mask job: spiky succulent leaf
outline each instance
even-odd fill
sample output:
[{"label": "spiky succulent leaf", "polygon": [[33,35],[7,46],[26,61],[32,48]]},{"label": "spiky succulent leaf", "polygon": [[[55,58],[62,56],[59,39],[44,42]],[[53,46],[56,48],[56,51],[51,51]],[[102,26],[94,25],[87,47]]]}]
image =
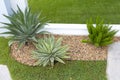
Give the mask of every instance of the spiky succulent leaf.
[{"label": "spiky succulent leaf", "polygon": [[32,56],[33,58],[38,60],[36,64],[41,66],[41,65],[45,66],[50,65],[53,67],[54,66],[54,62],[57,61],[61,63],[63,63],[65,62],[61,59],[65,58],[69,58],[69,56],[65,55],[69,53],[67,53],[68,47],[67,45],[63,46],[61,44],[62,39],[60,38],[56,40],[53,36],[51,37],[44,37],[43,39],[39,39],[38,42],[38,44],[35,44],[35,46],[37,50],[33,51]]}]

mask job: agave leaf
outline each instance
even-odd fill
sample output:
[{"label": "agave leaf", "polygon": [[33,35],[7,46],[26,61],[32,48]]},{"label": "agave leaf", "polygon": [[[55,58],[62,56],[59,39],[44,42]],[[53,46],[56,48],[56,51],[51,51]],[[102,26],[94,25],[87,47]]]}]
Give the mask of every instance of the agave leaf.
[{"label": "agave leaf", "polygon": [[31,39],[35,42],[39,42],[38,41],[34,35]]},{"label": "agave leaf", "polygon": [[52,49],[52,53],[58,53],[56,52],[60,50],[60,48],[59,47],[55,47]]},{"label": "agave leaf", "polygon": [[61,45],[62,38],[60,38],[56,41],[56,45],[55,46],[57,47]]},{"label": "agave leaf", "polygon": [[46,31],[42,31],[38,32],[38,34],[52,34],[50,32]]},{"label": "agave leaf", "polygon": [[25,43],[25,41],[20,41],[18,47],[19,50]]},{"label": "agave leaf", "polygon": [[41,58],[40,64],[41,63],[40,65],[43,65],[44,68],[48,63],[50,61],[46,59],[48,58],[46,57],[42,58]]},{"label": "agave leaf", "polygon": [[15,34],[12,32],[8,32],[10,31],[1,33],[0,34]]},{"label": "agave leaf", "polygon": [[[62,58],[66,58],[67,59],[71,57],[69,56],[65,56]],[[66,52],[66,54],[67,54],[67,53]]]},{"label": "agave leaf", "polygon": [[50,58],[51,66],[54,66],[54,61],[56,60],[52,57]]},{"label": "agave leaf", "polygon": [[43,64],[43,68],[44,67],[50,62],[48,61],[50,60],[46,59]]},{"label": "agave leaf", "polygon": [[8,43],[9,47],[10,46],[14,43],[14,40],[10,40]]},{"label": "agave leaf", "polygon": [[41,66],[42,64],[42,62],[39,58],[38,61],[34,64]]},{"label": "agave leaf", "polygon": [[61,59],[58,57],[56,57],[55,60],[61,63],[65,64],[65,62]]},{"label": "agave leaf", "polygon": [[48,50],[47,46],[45,44],[47,43],[44,41],[40,41],[42,42],[40,46],[39,44],[39,46],[41,49],[43,51],[47,52]]},{"label": "agave leaf", "polygon": [[[33,30],[33,32],[37,32],[36,33],[40,30],[44,28],[44,24],[38,23],[40,24],[37,24]],[[40,33],[39,32],[39,34],[40,34]]]},{"label": "agave leaf", "polygon": [[50,45],[45,42],[44,41],[44,46],[45,46],[49,54],[50,52],[51,54],[51,49]]},{"label": "agave leaf", "polygon": [[33,28],[30,34],[34,34],[32,33],[37,32],[38,29],[38,31],[44,27],[40,26],[43,24],[38,23],[38,24],[34,26],[30,26]]}]

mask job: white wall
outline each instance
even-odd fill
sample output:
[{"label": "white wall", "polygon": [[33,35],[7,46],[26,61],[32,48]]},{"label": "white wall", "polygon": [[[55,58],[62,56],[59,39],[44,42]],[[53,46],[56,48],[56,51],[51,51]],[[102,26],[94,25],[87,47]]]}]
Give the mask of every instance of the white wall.
[{"label": "white wall", "polygon": [[[5,5],[4,0],[0,0],[0,9],[1,7],[0,12],[0,22],[9,22],[8,19],[3,16],[3,14],[8,15],[8,13]],[[4,26],[4,25],[0,23],[0,27],[3,26]]]},{"label": "white wall", "polygon": [[13,14],[11,9],[11,5],[10,0],[4,0],[4,4],[5,3],[8,14],[11,15]]},{"label": "white wall", "polygon": [[18,10],[17,8],[17,4],[19,6],[22,11],[24,11],[27,6],[28,8],[27,0],[10,0],[11,6],[12,9],[16,11]]},{"label": "white wall", "polygon": [[[5,14],[3,15],[8,15],[8,14],[4,1],[5,0],[0,0],[0,9],[1,7],[0,12],[0,22],[8,22],[9,24],[9,20],[2,15]],[[4,29],[0,28],[0,33],[7,31],[8,30]],[[6,26],[4,24],[0,23],[0,27]],[[0,35],[1,36],[9,36],[7,35]]]},{"label": "white wall", "polygon": [[[27,1],[28,0],[0,0],[0,9],[1,7],[0,12],[0,22],[9,22],[9,20],[3,16],[3,14],[6,15],[12,14],[11,8],[16,11],[17,9],[17,4],[21,9],[23,12],[27,6],[28,8]],[[0,23],[0,27],[3,26],[4,26],[4,25]]]},{"label": "white wall", "polygon": [[[10,23],[9,22],[9,21],[5,16],[4,18],[3,14],[6,15],[11,15],[12,13],[12,9],[16,11],[19,10],[17,8],[17,4],[19,6],[22,11],[24,11],[27,6],[28,8],[27,1],[28,0],[0,0],[0,9],[1,7],[0,12],[0,22]],[[8,30],[4,29],[0,28],[0,33],[7,31]],[[0,27],[6,26],[5,25],[0,23]],[[9,36],[7,35],[0,35],[1,36]]]}]

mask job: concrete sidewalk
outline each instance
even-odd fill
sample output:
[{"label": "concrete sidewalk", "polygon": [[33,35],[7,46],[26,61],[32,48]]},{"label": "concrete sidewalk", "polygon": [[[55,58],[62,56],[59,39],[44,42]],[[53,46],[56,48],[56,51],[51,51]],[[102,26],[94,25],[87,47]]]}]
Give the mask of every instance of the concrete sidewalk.
[{"label": "concrete sidewalk", "polygon": [[107,64],[107,72],[106,70],[107,74],[108,80],[120,80],[120,42],[116,42],[112,44],[111,44],[108,49],[108,53]]},{"label": "concrete sidewalk", "polygon": [[0,80],[12,80],[7,66],[5,65],[0,65]]}]

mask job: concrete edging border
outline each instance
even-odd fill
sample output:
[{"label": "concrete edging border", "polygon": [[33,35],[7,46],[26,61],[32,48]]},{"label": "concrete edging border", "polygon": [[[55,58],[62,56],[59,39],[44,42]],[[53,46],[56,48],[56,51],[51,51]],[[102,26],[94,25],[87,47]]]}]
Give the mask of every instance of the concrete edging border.
[{"label": "concrete edging border", "polygon": [[[58,34],[67,35],[88,35],[88,33],[87,29],[86,24],[63,24],[51,23],[47,23],[49,24],[45,26],[44,30],[48,31],[54,34]],[[120,30],[120,25],[116,24],[112,24],[109,26],[113,26],[112,29],[116,30]],[[120,36],[120,31],[118,31],[118,33],[114,36]]]},{"label": "concrete edging border", "polygon": [[[54,34],[67,35],[88,35],[88,33],[87,29],[86,24],[69,24],[55,23],[47,23],[49,24],[45,26],[43,30],[48,31]],[[112,26],[112,29],[117,30],[119,30],[117,34],[114,36],[120,36],[120,25],[118,24],[113,24],[109,25]],[[7,31],[4,29],[0,29],[0,33],[3,32]],[[0,35],[1,36],[9,36],[7,35]]]}]

